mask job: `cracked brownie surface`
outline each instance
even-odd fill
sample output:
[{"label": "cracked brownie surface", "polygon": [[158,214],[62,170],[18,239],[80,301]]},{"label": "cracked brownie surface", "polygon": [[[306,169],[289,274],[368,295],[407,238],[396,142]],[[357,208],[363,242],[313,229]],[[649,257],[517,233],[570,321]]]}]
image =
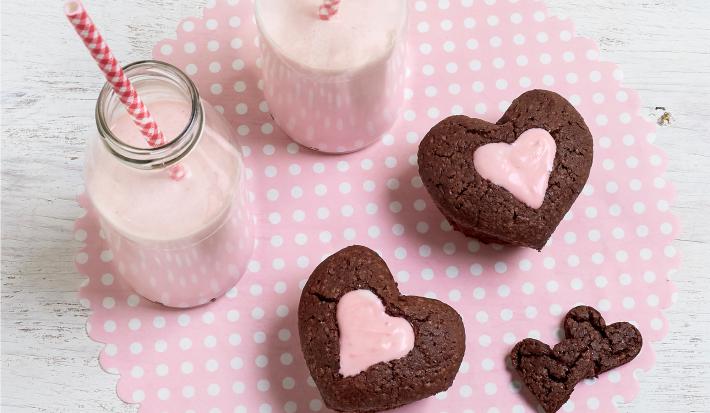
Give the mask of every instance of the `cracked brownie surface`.
[{"label": "cracked brownie surface", "polygon": [[640,352],[643,342],[641,334],[636,327],[627,322],[618,322],[607,326],[604,319],[596,309],[588,306],[578,306],[569,311],[564,320],[565,337],[583,340],[592,353],[592,357],[595,365],[595,376],[627,363],[634,359]]},{"label": "cracked brownie surface", "polygon": [[[396,282],[386,264],[374,251],[362,246],[351,246],[329,257],[316,268],[303,289],[298,310],[299,334],[306,363],[326,405],[335,411],[366,413],[392,409],[433,395],[450,387],[457,373],[465,352],[465,334],[462,319],[454,309],[439,301],[421,297],[401,295]],[[380,298],[389,316],[405,318],[412,326],[415,334],[414,348],[404,357],[393,361],[377,363],[356,376],[344,377],[339,373],[340,363],[339,333],[336,315],[337,302],[349,291],[369,289]]]},{"label": "cracked brownie surface", "polygon": [[[524,246],[541,250],[582,190],[588,178],[593,159],[593,138],[582,117],[570,103],[557,93],[543,90],[532,90],[518,97],[499,121],[495,124],[461,115],[449,117],[433,127],[420,144],[418,155],[419,173],[434,202],[456,230],[485,242]],[[480,176],[474,168],[474,152],[483,145],[499,142],[511,144],[525,131],[537,128],[546,129],[556,142],[557,150],[543,205],[538,209],[531,208],[507,191]]]},{"label": "cracked brownie surface", "polygon": [[552,348],[537,340],[528,338],[518,343],[513,349],[510,356],[513,368],[518,371],[525,385],[547,413],[553,413],[559,410],[570,397],[576,384],[586,378],[594,375],[594,363],[592,359],[592,352],[588,349],[583,340],[564,340]]},{"label": "cracked brownie surface", "polygon": [[535,339],[526,339],[518,343],[510,353],[512,368],[519,373],[525,385],[547,413],[555,413],[570,397],[576,384],[586,378],[591,378],[633,360],[639,353],[642,347],[642,337],[639,331],[629,322],[620,322],[607,326],[601,314],[592,307],[582,305],[574,308],[566,314],[563,323],[566,338],[553,348]]}]

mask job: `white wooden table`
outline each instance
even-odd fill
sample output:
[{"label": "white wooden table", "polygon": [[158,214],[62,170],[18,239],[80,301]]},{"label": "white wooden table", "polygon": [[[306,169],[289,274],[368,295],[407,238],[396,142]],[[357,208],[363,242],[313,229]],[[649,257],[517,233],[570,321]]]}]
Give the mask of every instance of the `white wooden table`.
[{"label": "white wooden table", "polygon": [[[84,329],[88,312],[77,303],[76,294],[82,277],[75,272],[72,259],[79,245],[72,238],[72,224],[80,211],[74,197],[81,182],[84,140],[93,126],[93,106],[102,81],[93,62],[89,60],[61,13],[60,0],[2,0],[2,12],[2,412],[132,412],[136,409],[119,401],[114,392],[116,378],[102,372],[97,363],[98,344],[89,341]],[[667,313],[672,329],[665,341],[654,344],[658,357],[657,367],[642,378],[642,391],[638,398],[621,409],[626,412],[710,412],[710,218],[710,0],[548,0],[554,13],[575,19],[580,34],[596,39],[601,44],[603,58],[619,63],[625,72],[627,85],[639,91],[649,117],[657,106],[667,107],[676,121],[658,132],[658,142],[670,155],[668,178],[675,183],[679,197],[673,208],[682,219],[685,228],[676,245],[685,255],[683,268],[673,277],[680,291],[679,302]],[[206,0],[85,0],[116,52],[126,62],[148,57],[153,43],[173,33],[179,18],[196,14]]]}]

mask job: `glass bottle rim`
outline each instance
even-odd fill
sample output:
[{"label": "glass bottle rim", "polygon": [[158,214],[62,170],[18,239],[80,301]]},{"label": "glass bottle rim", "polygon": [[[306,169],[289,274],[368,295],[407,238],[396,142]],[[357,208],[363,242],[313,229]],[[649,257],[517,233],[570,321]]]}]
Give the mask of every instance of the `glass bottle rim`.
[{"label": "glass bottle rim", "polygon": [[[204,112],[199,92],[192,80],[180,69],[168,63],[156,60],[142,60],[127,65],[123,68],[124,72],[134,85],[142,80],[136,78],[141,75],[150,76],[150,71],[158,69],[166,80],[170,80],[186,92],[185,99],[191,106],[191,110],[187,124],[177,136],[168,138],[166,143],[160,146],[147,148],[134,146],[125,142],[115,135],[107,121],[107,105],[111,102],[112,98],[118,100],[115,92],[108,82],[103,86],[96,103],[95,114],[97,128],[102,141],[109,152],[115,156],[121,161],[135,168],[151,170],[156,169],[163,169],[177,163],[185,157],[198,142],[204,126]],[[143,71],[149,72],[144,75]]]}]

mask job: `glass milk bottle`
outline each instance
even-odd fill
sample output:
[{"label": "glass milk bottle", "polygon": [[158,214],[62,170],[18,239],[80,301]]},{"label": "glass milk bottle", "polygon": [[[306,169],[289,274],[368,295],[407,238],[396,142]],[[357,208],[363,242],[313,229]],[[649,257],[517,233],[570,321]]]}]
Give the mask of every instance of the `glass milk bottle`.
[{"label": "glass milk bottle", "polygon": [[124,70],[165,135],[167,143],[160,147],[150,148],[110,86],[106,85],[101,92],[96,107],[97,136],[89,144],[85,172],[86,189],[112,252],[115,269],[138,293],[149,300],[171,307],[190,307],[203,304],[221,296],[235,285],[243,274],[254,247],[253,221],[249,209],[243,159],[231,126],[206,102],[202,101],[194,84],[182,71],[168,64],[155,61],[145,61],[128,65]]},{"label": "glass milk bottle", "polygon": [[304,146],[327,153],[346,153],[359,150],[371,144],[392,127],[399,115],[404,96],[407,16],[407,0],[374,0],[340,1],[337,12],[328,20],[320,19],[318,13],[322,0],[255,0],[256,22],[259,28],[265,98],[277,124],[294,140]]}]

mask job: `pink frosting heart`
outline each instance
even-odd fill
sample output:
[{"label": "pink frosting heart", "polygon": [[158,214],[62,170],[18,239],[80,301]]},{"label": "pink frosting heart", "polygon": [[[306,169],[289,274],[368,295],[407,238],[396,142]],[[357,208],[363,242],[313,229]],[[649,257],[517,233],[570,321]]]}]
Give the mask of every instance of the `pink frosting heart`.
[{"label": "pink frosting heart", "polygon": [[484,178],[499,186],[503,187],[524,203],[532,208],[538,209],[542,206],[548,186],[549,178],[553,168],[556,151],[556,144],[549,132],[543,129],[530,129],[521,134],[513,144],[499,143],[493,143],[481,146],[474,152],[474,166],[477,172]]},{"label": "pink frosting heart", "polygon": [[413,349],[415,340],[413,328],[406,319],[390,316],[385,312],[385,308],[379,298],[369,290],[355,290],[344,295],[337,304],[337,319],[340,336],[340,374],[346,377],[355,376],[375,364],[394,360],[404,357]]}]

